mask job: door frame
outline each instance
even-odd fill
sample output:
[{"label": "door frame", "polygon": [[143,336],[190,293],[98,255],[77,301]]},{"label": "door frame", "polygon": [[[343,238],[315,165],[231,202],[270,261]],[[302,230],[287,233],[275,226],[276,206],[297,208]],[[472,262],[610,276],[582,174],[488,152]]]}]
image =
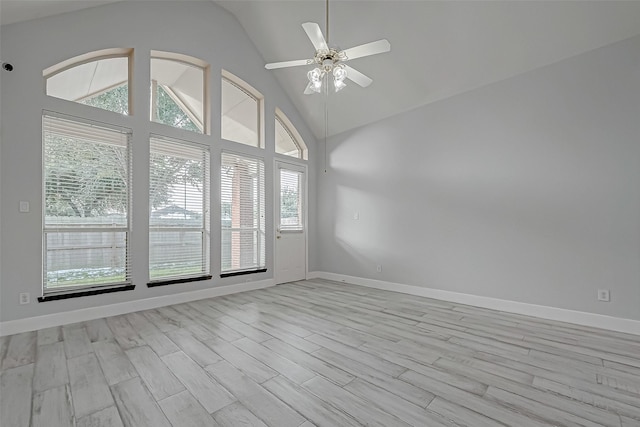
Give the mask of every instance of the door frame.
[{"label": "door frame", "polygon": [[273,226],[273,240],[272,245],[274,276],[274,283],[277,282],[277,238],[280,216],[279,189],[280,191],[279,172],[279,165],[289,166],[293,168],[292,170],[298,169],[303,171],[304,175],[303,199],[304,209],[303,215],[305,239],[305,269],[305,281],[309,276],[309,255],[308,251],[309,233],[308,210],[308,190],[309,184],[308,169],[308,165],[302,161],[298,162],[291,158],[284,159],[279,157],[274,157],[273,178],[273,207],[274,205],[273,214],[274,221]]}]

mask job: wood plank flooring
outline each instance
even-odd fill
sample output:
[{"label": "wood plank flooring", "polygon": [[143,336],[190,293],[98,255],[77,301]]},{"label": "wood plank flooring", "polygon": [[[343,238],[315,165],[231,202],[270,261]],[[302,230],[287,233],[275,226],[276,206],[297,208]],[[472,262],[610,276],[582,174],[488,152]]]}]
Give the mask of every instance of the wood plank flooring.
[{"label": "wood plank flooring", "polygon": [[449,426],[494,427],[578,426],[640,427],[640,337],[323,280],[309,280],[249,292],[31,332],[0,338],[0,427],[72,426],[157,427],[228,426],[284,427],[341,426]]}]

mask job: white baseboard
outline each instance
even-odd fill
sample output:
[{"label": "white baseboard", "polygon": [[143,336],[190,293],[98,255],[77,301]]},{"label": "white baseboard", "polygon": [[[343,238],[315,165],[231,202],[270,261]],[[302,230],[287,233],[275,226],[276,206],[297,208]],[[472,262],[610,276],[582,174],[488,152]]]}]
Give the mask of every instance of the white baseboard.
[{"label": "white baseboard", "polygon": [[310,280],[313,279],[321,278],[321,272],[315,271],[308,271],[306,274],[306,279]]},{"label": "white baseboard", "polygon": [[442,290],[402,284],[339,274],[326,272],[309,272],[308,279],[318,278],[357,285],[436,299],[479,307],[551,320],[633,334],[640,335],[640,321],[554,307],[538,305],[514,301],[474,295]]},{"label": "white baseboard", "polygon": [[257,281],[217,287],[194,291],[148,298],[120,303],[82,309],[9,321],[0,322],[0,336],[10,335],[45,328],[129,313],[144,310],[219,296],[269,287],[274,285],[273,279]]},{"label": "white baseboard", "polygon": [[[552,307],[434,289],[377,280],[326,272],[314,271],[307,273],[307,279],[318,278],[425,297],[546,319],[640,335],[640,321]],[[274,286],[273,278],[262,281],[243,283],[169,295],[155,297],[127,302],[83,309],[4,322],[0,322],[0,336],[8,335],[45,328],[101,318],[203,299]]]}]

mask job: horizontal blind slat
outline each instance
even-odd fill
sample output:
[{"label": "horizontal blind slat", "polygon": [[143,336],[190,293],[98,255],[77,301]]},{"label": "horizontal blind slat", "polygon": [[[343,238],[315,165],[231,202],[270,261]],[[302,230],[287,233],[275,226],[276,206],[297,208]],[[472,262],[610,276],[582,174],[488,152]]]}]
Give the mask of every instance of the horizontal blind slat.
[{"label": "horizontal blind slat", "polygon": [[64,137],[103,143],[106,144],[117,145],[126,147],[131,130],[120,128],[110,127],[91,122],[75,121],[69,118],[57,117],[46,115],[43,118],[43,131],[52,136]]}]

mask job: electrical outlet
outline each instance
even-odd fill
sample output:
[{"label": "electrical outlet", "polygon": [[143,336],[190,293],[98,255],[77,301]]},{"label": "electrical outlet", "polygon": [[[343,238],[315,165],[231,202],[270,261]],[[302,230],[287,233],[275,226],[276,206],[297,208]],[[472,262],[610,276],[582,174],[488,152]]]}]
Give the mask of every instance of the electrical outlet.
[{"label": "electrical outlet", "polygon": [[22,305],[31,303],[30,302],[30,294],[28,293],[20,293],[19,298],[20,304]]},{"label": "electrical outlet", "polygon": [[597,297],[599,301],[608,302],[610,301],[610,294],[609,290],[601,289],[599,289],[597,295]]},{"label": "electrical outlet", "polygon": [[378,264],[376,268],[377,272],[381,272],[382,269],[380,264]]}]

